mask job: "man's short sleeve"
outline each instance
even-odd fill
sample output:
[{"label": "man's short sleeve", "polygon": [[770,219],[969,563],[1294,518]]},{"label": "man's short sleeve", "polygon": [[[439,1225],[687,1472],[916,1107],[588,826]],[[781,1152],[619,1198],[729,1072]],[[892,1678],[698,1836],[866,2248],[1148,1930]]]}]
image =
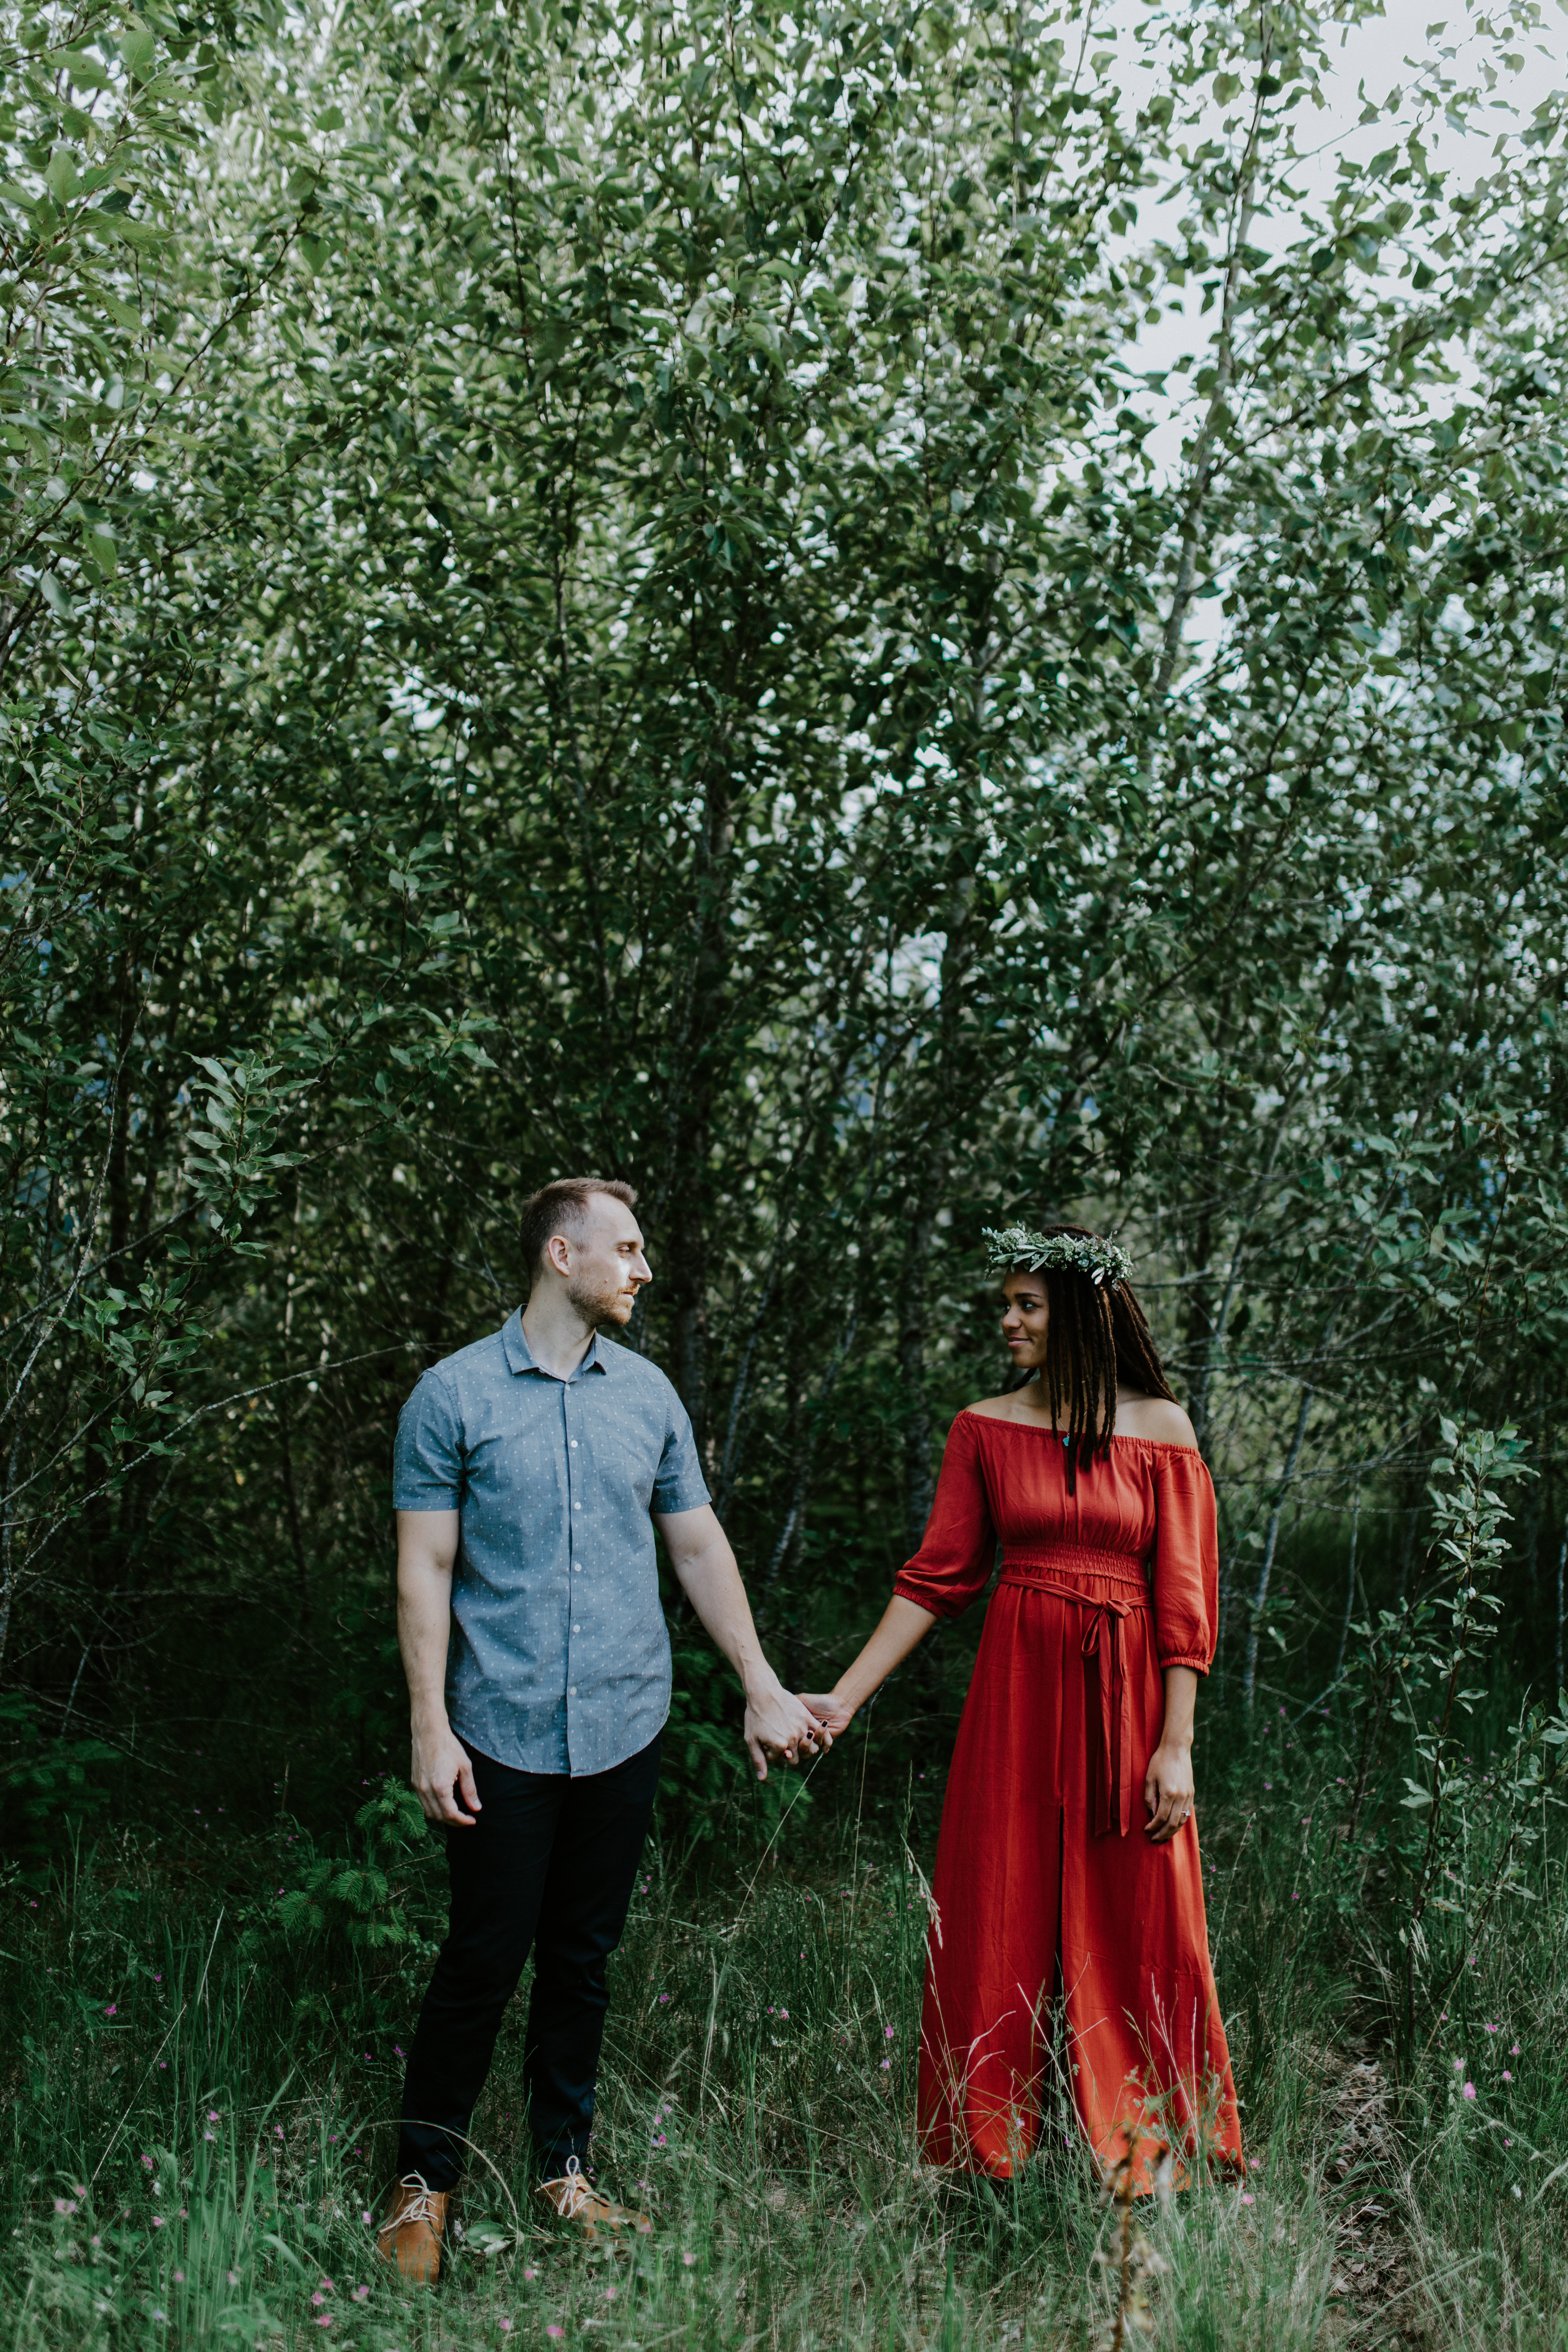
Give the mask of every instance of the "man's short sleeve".
[{"label": "man's short sleeve", "polygon": [[661,1458],[656,1475],[652,1508],[660,1513],[678,1513],[698,1508],[711,1499],[704,1478],[689,1418],[672,1388],[668,1393],[668,1422]]},{"label": "man's short sleeve", "polygon": [[434,1511],[459,1510],[462,1503],[463,1477],[460,1417],[450,1384],[439,1377],[438,1370],[425,1373],[404,1406],[398,1423],[394,1467],[394,1508],[400,1510]]}]

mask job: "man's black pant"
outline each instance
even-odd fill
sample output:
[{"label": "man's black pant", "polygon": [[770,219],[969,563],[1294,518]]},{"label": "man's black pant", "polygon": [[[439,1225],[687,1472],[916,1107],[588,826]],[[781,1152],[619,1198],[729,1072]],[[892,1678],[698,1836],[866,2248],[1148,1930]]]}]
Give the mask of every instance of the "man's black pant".
[{"label": "man's black pant", "polygon": [[489,2072],[500,2021],[532,1947],[535,1974],[525,2039],[524,2069],[531,2126],[546,2178],[587,2149],[607,1999],[606,1963],[621,1937],[657,1790],[661,1735],[637,1754],[605,1773],[577,1777],[524,1772],[473,1752],[471,1760],[481,1809],[474,1826],[447,1829],[451,1890],[450,1923],[422,2010],[405,2077],[398,2169],[444,2191],[461,2173],[470,2118]]}]

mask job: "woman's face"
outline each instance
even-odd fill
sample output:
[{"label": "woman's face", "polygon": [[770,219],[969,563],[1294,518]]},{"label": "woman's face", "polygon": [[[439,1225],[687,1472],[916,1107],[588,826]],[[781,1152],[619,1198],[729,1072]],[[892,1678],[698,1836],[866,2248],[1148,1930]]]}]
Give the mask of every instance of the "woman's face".
[{"label": "woman's face", "polygon": [[1043,1276],[1015,1272],[1005,1277],[1003,1287],[1005,1306],[1001,1328],[1015,1370],[1035,1370],[1044,1363],[1048,1319],[1048,1306]]}]

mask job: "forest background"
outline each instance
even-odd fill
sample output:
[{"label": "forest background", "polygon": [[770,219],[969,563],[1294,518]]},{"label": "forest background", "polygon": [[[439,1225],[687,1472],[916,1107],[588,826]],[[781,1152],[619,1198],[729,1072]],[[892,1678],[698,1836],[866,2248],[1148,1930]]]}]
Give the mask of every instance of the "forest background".
[{"label": "forest background", "polygon": [[[286,10],[0,5],[0,1800],[19,2341],[260,2339],[291,2320],[277,2298],[309,2259],[279,2213],[326,2210],[438,1916],[432,1850],[399,1792],[406,1720],[390,1616],[389,1447],[401,1401],[425,1365],[495,1326],[517,1301],[516,1210],[563,1172],[626,1175],[638,1185],[657,1280],[632,1339],[669,1370],[689,1411],[767,1640],[789,1679],[821,1686],[919,1541],[947,1418],[1000,1381],[981,1231],[1054,1210],[1120,1234],[1216,1479],[1223,1622],[1201,1752],[1215,1952],[1257,2143],[1289,2149],[1289,2221],[1167,2219],[1114,2273],[1122,2325],[1543,2343],[1563,2319],[1564,108],[1530,4],[1406,28],[1413,62],[1324,154],[1331,45],[1373,12],[1209,0],[1129,12],[942,0],[868,13],[359,0]],[[921,1870],[978,1624],[927,1647],[843,1757],[745,1785],[732,1691],[702,1636],[674,1610],[678,1697],[642,1958],[680,1948],[706,2037],[657,2075],[691,2147],[773,2036],[735,1925],[775,1916],[785,1881],[823,1913],[822,2068],[918,1990]],[[1088,2193],[1047,2184],[1066,2269],[991,2216],[925,2207],[891,2304],[916,2339],[1098,2326]],[[231,2151],[256,2247],[213,2224],[201,2308],[132,2203],[80,2238],[89,2157],[130,2199],[216,2162],[190,2093]],[[812,2099],[757,2147],[756,2211],[845,2086],[765,2056]],[[907,2175],[907,2051],[865,2058],[882,2153]],[[253,2142],[290,2073],[309,2200]],[[700,2331],[755,2333],[755,2242]],[[872,2324],[864,2249],[846,2254],[839,2340]],[[148,2062],[136,2041],[191,1970],[174,2049]],[[809,2195],[774,2327],[815,2263]]]}]

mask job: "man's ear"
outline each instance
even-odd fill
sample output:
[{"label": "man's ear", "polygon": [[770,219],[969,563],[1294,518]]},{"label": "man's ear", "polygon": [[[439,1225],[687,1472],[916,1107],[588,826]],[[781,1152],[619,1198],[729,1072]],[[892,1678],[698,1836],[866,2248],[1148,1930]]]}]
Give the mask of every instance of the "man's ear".
[{"label": "man's ear", "polygon": [[562,1276],[568,1276],[570,1270],[569,1243],[564,1235],[558,1234],[551,1236],[545,1246],[545,1257],[549,1265]]}]

